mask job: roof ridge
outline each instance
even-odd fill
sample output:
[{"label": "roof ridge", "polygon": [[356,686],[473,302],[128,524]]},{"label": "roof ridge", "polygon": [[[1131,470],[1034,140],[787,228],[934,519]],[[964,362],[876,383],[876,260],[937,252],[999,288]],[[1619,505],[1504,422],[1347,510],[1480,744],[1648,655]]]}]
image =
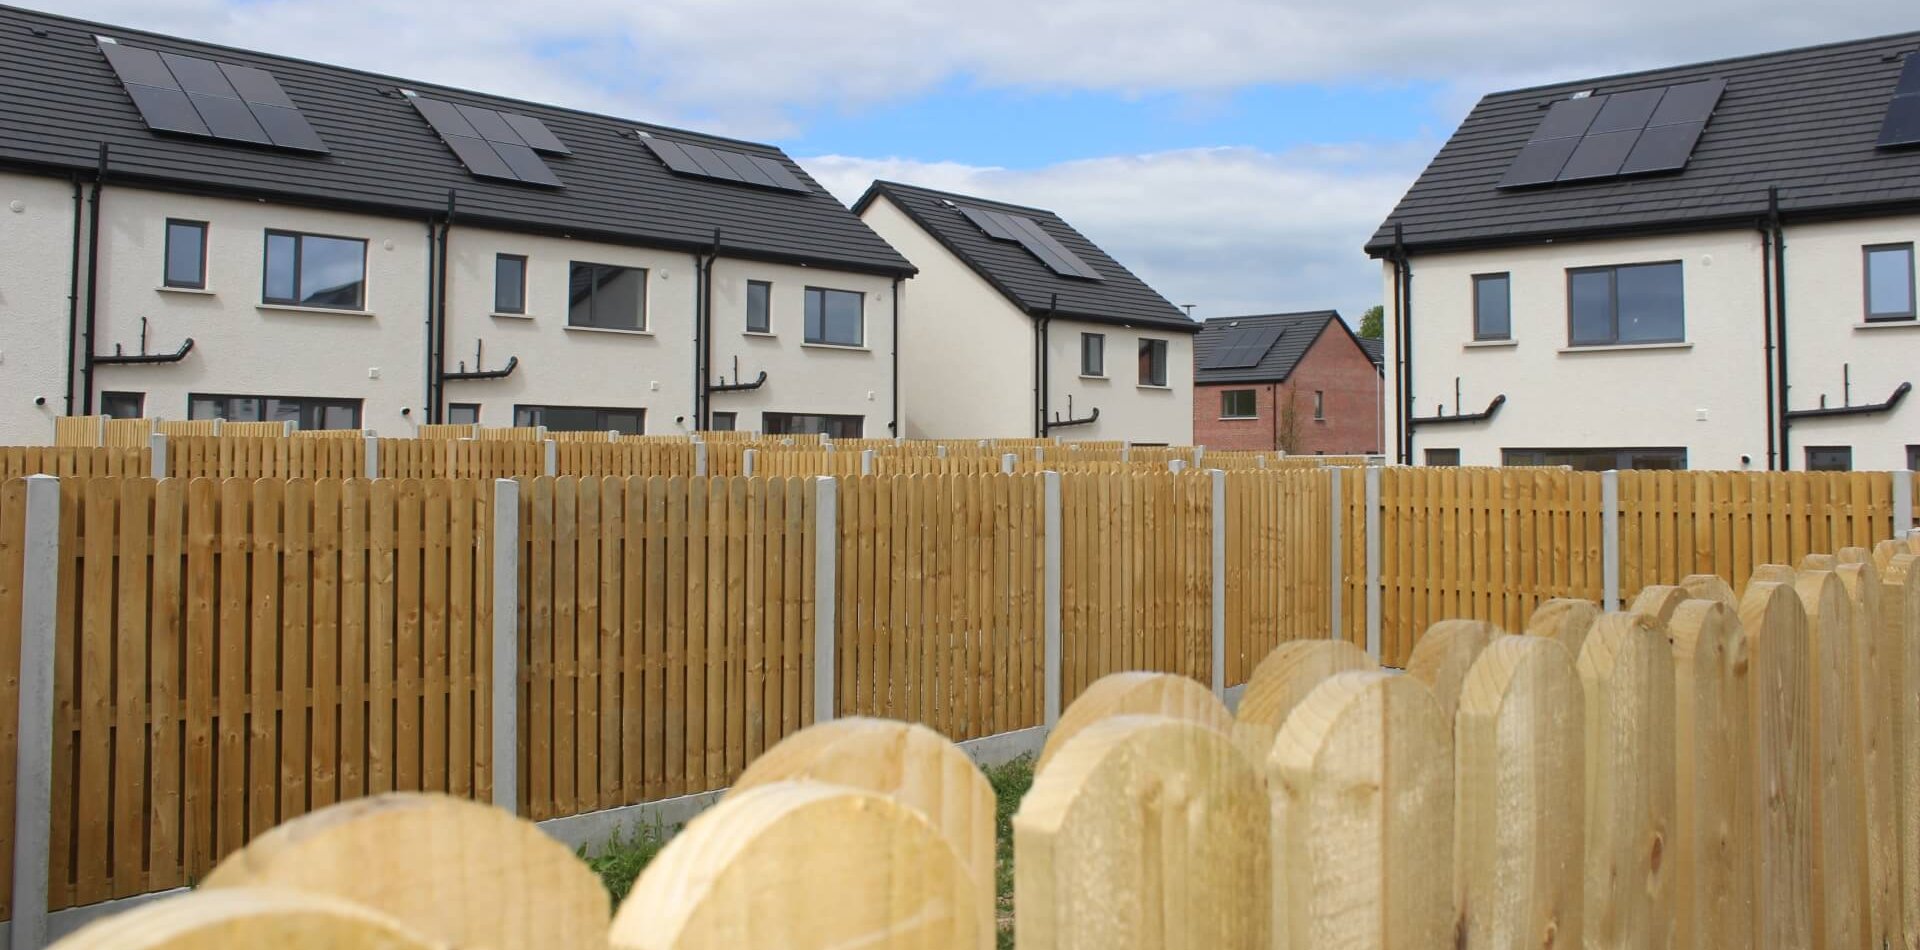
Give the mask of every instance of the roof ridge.
[{"label": "roof ridge", "polygon": [[1756,60],[1790,56],[1852,46],[1865,46],[1892,41],[1908,39],[1920,42],[1920,30],[1894,33],[1743,54],[1595,76],[1580,77],[1488,92],[1482,96],[1482,101],[1488,98],[1544,91],[1561,87],[1589,83],[1597,84],[1669,72],[1722,66]]},{"label": "roof ridge", "polygon": [[871,186],[883,190],[894,188],[907,190],[964,201],[985,203],[1013,209],[1060,217],[1057,212],[1048,209],[1014,203],[996,199],[955,192],[886,179],[876,179]]}]

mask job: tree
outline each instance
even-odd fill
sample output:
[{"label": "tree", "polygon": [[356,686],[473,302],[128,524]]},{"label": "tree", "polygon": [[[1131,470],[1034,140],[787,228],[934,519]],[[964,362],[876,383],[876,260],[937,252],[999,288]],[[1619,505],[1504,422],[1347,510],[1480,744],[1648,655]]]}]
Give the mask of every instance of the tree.
[{"label": "tree", "polygon": [[1290,455],[1299,453],[1302,433],[1301,417],[1294,388],[1290,384],[1283,389],[1277,414],[1275,432],[1275,449]]},{"label": "tree", "polygon": [[1363,338],[1378,340],[1383,337],[1383,321],[1384,311],[1382,306],[1376,305],[1368,309],[1363,313],[1357,335]]}]

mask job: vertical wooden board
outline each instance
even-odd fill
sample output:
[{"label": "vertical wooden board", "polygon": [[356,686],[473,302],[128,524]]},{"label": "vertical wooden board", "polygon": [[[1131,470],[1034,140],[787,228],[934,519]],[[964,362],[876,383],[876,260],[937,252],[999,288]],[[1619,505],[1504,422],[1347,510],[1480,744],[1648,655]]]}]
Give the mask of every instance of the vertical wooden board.
[{"label": "vertical wooden board", "polygon": [[789,510],[800,514],[799,559],[801,566],[799,590],[799,623],[795,628],[800,634],[799,663],[799,677],[788,681],[789,691],[799,699],[797,725],[803,727],[814,720],[814,682],[817,658],[815,587],[817,582],[818,498],[816,484],[806,478],[790,482]]},{"label": "vertical wooden board", "polygon": [[685,480],[687,522],[685,548],[687,566],[684,590],[686,617],[684,740],[686,792],[709,790],[707,777],[707,728],[708,574],[710,554],[709,483],[700,477]]},{"label": "vertical wooden board", "polygon": [[1093,567],[1093,575],[1087,593],[1090,604],[1091,622],[1099,658],[1098,667],[1103,673],[1125,669],[1114,609],[1109,556],[1113,548],[1113,512],[1115,481],[1102,478],[1090,486],[1094,514],[1090,531],[1095,553],[1089,560]]},{"label": "vertical wooden board", "polygon": [[344,801],[364,794],[367,780],[368,662],[369,530],[370,491],[372,483],[361,478],[344,483],[341,494],[341,592],[339,670],[341,703],[339,719],[339,799]]},{"label": "vertical wooden board", "polygon": [[746,478],[726,478],[728,519],[727,548],[728,567],[726,585],[727,603],[723,673],[726,684],[725,695],[724,772],[730,784],[745,768],[746,739],[745,734],[747,609],[746,574],[746,538],[749,498]]},{"label": "vertical wooden board", "polygon": [[[491,551],[491,536],[480,529],[480,509],[487,504],[483,483],[470,479],[458,479],[448,486],[449,516],[447,574],[448,603],[446,613],[447,641],[445,718],[446,722],[445,747],[448,775],[447,791],[456,797],[471,798],[474,794],[474,724],[476,656],[480,658],[479,668],[491,677],[491,628],[477,626],[476,572],[489,570],[476,545],[484,543]],[[486,637],[476,637],[476,630],[486,630]]]},{"label": "vertical wooden board", "polygon": [[840,480],[836,530],[838,534],[837,619],[842,636],[836,637],[835,695],[836,707],[842,714],[857,715],[864,711],[865,705],[859,689],[862,662],[867,658],[862,637],[866,632],[861,615],[860,587],[863,581],[870,583],[870,563],[865,556],[863,523],[870,482],[857,476]]},{"label": "vertical wooden board", "polygon": [[[1899,827],[1895,803],[1896,747],[1893,714],[1898,689],[1899,642],[1882,638],[1881,578],[1871,562],[1857,559],[1867,554],[1862,548],[1841,549],[1841,557],[1855,559],[1837,566],[1835,573],[1846,595],[1850,614],[1854,665],[1849,690],[1856,706],[1855,717],[1859,735],[1857,769],[1864,797],[1860,823],[1866,863],[1867,934],[1869,946],[1893,946],[1901,942],[1901,917],[1898,910],[1899,866],[1897,834],[1886,833]],[[1856,512],[1866,505],[1864,480],[1848,480],[1859,488],[1855,494]]]},{"label": "vertical wooden board", "polygon": [[367,657],[369,695],[366,790],[371,795],[395,790],[397,768],[395,726],[397,695],[397,641],[403,621],[398,616],[397,570],[404,552],[397,539],[401,482],[390,479],[373,480],[369,505],[370,546]]},{"label": "vertical wooden board", "polygon": [[[123,480],[109,501],[117,511],[118,531],[108,530],[107,537],[116,543],[108,557],[117,556],[119,570],[113,586],[90,592],[90,599],[103,599],[115,615],[108,645],[113,659],[105,686],[113,703],[110,744],[112,749],[110,798],[103,797],[98,806],[105,810],[111,800],[112,845],[110,870],[114,897],[122,897],[146,891],[146,797],[149,792],[146,770],[148,754],[147,718],[148,614],[150,564],[148,556],[152,530],[153,482],[139,477]],[[92,527],[113,527],[113,521]]]},{"label": "vertical wooden board", "polygon": [[1671,869],[1665,854],[1674,831],[1674,678],[1672,650],[1662,634],[1637,615],[1613,612],[1597,620],[1577,662],[1585,697],[1585,930],[1587,946],[1630,948],[1672,946],[1674,930]]},{"label": "vertical wooden board", "polygon": [[[182,574],[186,538],[186,482],[179,479],[166,479],[153,486],[151,602],[148,611],[151,642],[147,690],[151,707],[145,725],[149,735],[147,825],[149,833],[147,887],[157,889],[177,886],[186,879],[182,866],[182,787],[184,716],[182,688],[184,592]],[[13,731],[0,725],[0,769],[13,760]],[[0,827],[12,820],[11,799],[0,795]],[[0,688],[0,709],[6,709],[12,691]],[[0,574],[9,570],[4,553],[0,553]],[[0,656],[8,649],[4,636],[0,636]],[[7,886],[8,878],[0,870],[0,888]],[[5,596],[0,593],[0,610],[8,609]],[[0,845],[7,843],[7,836],[0,836]],[[0,545],[5,545],[4,533],[0,533]]]},{"label": "vertical wooden board", "polygon": [[1539,542],[1540,506],[1546,504],[1544,488],[1545,473],[1521,471],[1504,473],[1515,485],[1515,521],[1518,533],[1516,541],[1512,546],[1517,559],[1517,574],[1511,575],[1517,579],[1520,597],[1516,612],[1507,629],[1522,630],[1538,604],[1546,597],[1542,589],[1549,580],[1541,578],[1540,559],[1545,552]]},{"label": "vertical wooden board", "polygon": [[1920,575],[1914,555],[1903,552],[1890,555],[1882,572],[1879,630],[1883,643],[1894,644],[1886,649],[1895,700],[1892,711],[1895,753],[1896,825],[1899,843],[1900,889],[1897,903],[1904,935],[1900,946],[1909,950],[1920,946],[1920,691],[1915,684],[1920,675]]},{"label": "vertical wooden board", "polygon": [[600,645],[603,608],[601,601],[601,475],[595,474],[577,479],[575,548],[576,564],[573,597],[575,602],[574,733],[574,778],[576,814],[604,808],[601,798],[600,727]]},{"label": "vertical wooden board", "polygon": [[1494,625],[1482,620],[1445,620],[1434,624],[1416,643],[1406,664],[1406,673],[1422,681],[1430,689],[1444,719],[1450,723],[1454,718],[1461,689],[1469,671],[1481,651],[1502,632]]},{"label": "vertical wooden board", "polygon": [[80,632],[78,587],[83,557],[78,535],[85,511],[84,482],[68,478],[60,483],[60,520],[58,550],[57,589],[62,592],[56,604],[53,765],[50,840],[61,845],[52,849],[49,862],[49,908],[69,906],[75,901],[72,850],[76,834],[78,750],[78,705],[77,684]]},{"label": "vertical wooden board", "polygon": [[666,482],[665,493],[667,508],[665,546],[661,552],[665,570],[665,683],[664,738],[664,794],[675,795],[688,791],[688,740],[691,727],[688,693],[691,671],[689,629],[689,576],[693,570],[692,545],[689,538],[690,485],[681,477]]},{"label": "vertical wooden board", "polygon": [[1835,948],[1865,946],[1869,921],[1865,815],[1866,807],[1861,745],[1852,607],[1838,578],[1830,571],[1799,571],[1795,586],[1805,611],[1814,649],[1808,668],[1814,729],[1813,784],[1814,834],[1813,919],[1817,946]]},{"label": "vertical wooden board", "polygon": [[309,769],[309,792],[312,806],[318,810],[339,800],[340,721],[342,698],[339,681],[341,672],[341,546],[342,482],[336,477],[315,482],[313,495],[311,677],[313,683]]},{"label": "vertical wooden board", "polygon": [[1812,907],[1814,822],[1812,777],[1813,717],[1809,671],[1814,649],[1805,613],[1792,585],[1757,579],[1747,585],[1739,610],[1749,664],[1751,743],[1753,767],[1753,846],[1755,933],[1754,946],[1768,950],[1788,950],[1814,946]]},{"label": "vertical wooden board", "polygon": [[810,590],[808,568],[813,558],[813,551],[807,544],[805,532],[810,510],[808,491],[813,487],[802,478],[784,479],[786,521],[783,560],[784,613],[782,619],[782,661],[780,671],[780,718],[782,735],[791,735],[801,727],[803,705],[811,696],[803,690],[803,671],[811,671],[807,664],[803,618]]},{"label": "vertical wooden board", "polygon": [[785,585],[786,559],[784,552],[787,530],[786,479],[761,479],[757,487],[763,506],[759,531],[762,537],[759,560],[763,599],[759,678],[759,750],[748,750],[755,755],[776,744],[789,734],[783,724],[783,672],[785,661],[785,612],[790,594]]},{"label": "vertical wooden board", "polygon": [[728,780],[725,751],[727,739],[727,650],[731,639],[727,611],[730,591],[732,563],[728,557],[729,489],[724,479],[708,479],[707,484],[707,562],[704,696],[705,700],[704,773],[708,788],[719,788]]},{"label": "vertical wooden board", "polygon": [[888,476],[873,481],[871,533],[873,548],[873,586],[868,608],[872,630],[872,657],[869,665],[872,679],[869,708],[875,715],[896,717],[900,714],[895,710],[892,654],[894,636],[892,612],[893,580],[895,569],[892,544],[893,524],[892,516],[896,479]]},{"label": "vertical wooden board", "polygon": [[[18,768],[19,708],[18,660],[21,637],[21,605],[24,595],[26,481],[9,476],[0,481],[0,775]],[[17,804],[16,791],[12,783],[0,782],[0,847],[8,857],[0,860],[0,915],[12,919],[12,838]],[[0,466],[6,465],[8,452],[0,451]]]},{"label": "vertical wooden board", "polygon": [[1675,948],[1748,946],[1752,944],[1750,838],[1739,819],[1751,811],[1739,801],[1744,791],[1750,794],[1749,763],[1743,756],[1745,697],[1734,695],[1733,662],[1744,658],[1729,653],[1742,639],[1735,609],[1714,600],[1688,600],[1679,606],[1664,625],[1673,648],[1675,684],[1675,806],[1670,858],[1674,914],[1677,924]]},{"label": "vertical wooden board", "polygon": [[[401,766],[414,769],[413,783],[402,788],[445,792],[448,784],[446,683],[447,643],[447,585],[450,503],[446,481],[437,478],[420,482],[412,497],[403,502],[403,525],[419,524],[412,542],[407,542],[402,574],[402,617],[412,614],[417,617],[411,641],[403,636],[402,679],[405,685],[400,709]],[[417,608],[411,603],[410,589],[419,590]]]},{"label": "vertical wooden board", "polygon": [[[1016,640],[1013,606],[1018,593],[1017,565],[1015,559],[1013,494],[1018,483],[1014,476],[1004,476],[994,480],[995,494],[991,535],[993,546],[993,577],[989,592],[994,601],[992,626],[988,629],[993,658],[990,693],[993,706],[989,729],[993,734],[1012,730],[1013,707],[1018,695],[1018,685],[1012,663]],[[1109,548],[1108,559],[1110,566],[1118,560]]]},{"label": "vertical wooden board", "polygon": [[1119,716],[1155,715],[1190,721],[1229,736],[1234,720],[1217,697],[1191,678],[1179,674],[1130,671],[1108,674],[1089,686],[1063,713],[1035,761],[1034,770],[1039,774],[1079,734],[1101,721]]},{"label": "vertical wooden board", "polygon": [[1584,818],[1584,696],[1574,659],[1564,648],[1539,638],[1502,636],[1480,653],[1462,686],[1455,729],[1455,902],[1460,914],[1459,947],[1581,947],[1583,940]]},{"label": "vertical wooden board", "polygon": [[310,662],[313,648],[311,629],[314,565],[312,556],[313,482],[305,478],[289,479],[284,487],[283,550],[280,582],[284,597],[280,619],[281,663],[279,693],[280,742],[279,783],[280,820],[287,820],[309,811],[311,709],[312,688]]},{"label": "vertical wooden board", "polygon": [[659,526],[649,521],[649,479],[635,475],[622,481],[622,504],[618,510],[622,573],[620,578],[622,611],[618,622],[619,656],[618,728],[623,802],[629,804],[645,801],[657,793],[655,773],[651,768],[657,750],[651,730],[659,720],[649,718],[649,702],[658,702],[658,689],[654,684],[660,661],[649,640],[661,635],[660,627],[649,616],[653,601],[647,584],[654,571],[649,555],[649,537]]},{"label": "vertical wooden board", "polygon": [[214,819],[217,823],[211,860],[215,861],[244,844],[246,837],[246,735],[245,731],[247,597],[251,486],[243,480],[229,479],[219,483],[218,522],[221,533],[219,556],[219,615],[215,632],[218,646],[212,665],[219,679],[216,687],[218,744],[214,751],[212,794],[216,797]]},{"label": "vertical wooden board", "polygon": [[1787,505],[1790,512],[1790,520],[1788,524],[1788,550],[1785,559],[1780,559],[1778,549],[1774,553],[1774,559],[1791,564],[1798,564],[1808,553],[1812,553],[1814,509],[1813,490],[1816,484],[1814,473],[1800,472],[1796,473],[1784,473]]},{"label": "vertical wooden board", "polygon": [[248,735],[247,832],[250,838],[265,832],[279,822],[278,794],[279,788],[278,746],[280,735],[276,705],[280,668],[279,618],[282,605],[280,558],[283,543],[282,528],[284,481],[262,477],[252,484],[252,508],[250,660],[246,685],[248,701]]},{"label": "vertical wooden board", "polygon": [[594,682],[596,689],[593,734],[597,742],[594,759],[599,769],[594,781],[599,807],[612,807],[629,802],[622,767],[621,700],[623,604],[626,580],[622,518],[625,508],[625,479],[616,475],[596,479],[599,494],[598,523],[596,527],[598,569],[594,577],[598,597]]},{"label": "vertical wooden board", "polygon": [[554,816],[578,814],[579,804],[576,716],[579,664],[578,568],[579,540],[579,477],[563,475],[553,480],[553,518],[554,522],[552,600],[552,751],[553,767],[552,783]]},{"label": "vertical wooden board", "polygon": [[76,879],[75,902],[88,903],[112,897],[110,841],[112,770],[111,707],[112,665],[115,642],[113,574],[120,480],[105,478],[82,483],[84,519],[80,529],[79,616],[77,663],[78,765],[73,786],[76,802],[73,813],[79,831],[72,862]]},{"label": "vertical wooden board", "polygon": [[902,649],[896,655],[896,671],[901,687],[899,716],[903,719],[924,724],[931,719],[927,705],[931,693],[924,678],[929,673],[924,663],[927,632],[923,610],[923,593],[926,583],[926,572],[923,554],[927,529],[924,512],[926,475],[915,474],[902,477],[896,490],[896,522],[903,531],[897,543],[901,569],[897,582],[897,592],[900,596],[900,626],[895,636]]},{"label": "vertical wooden board", "polygon": [[991,733],[992,693],[996,686],[992,676],[991,655],[993,630],[991,626],[992,573],[991,529],[992,521],[992,480],[997,476],[989,475],[983,478],[970,479],[971,545],[974,554],[971,607],[972,638],[973,736],[984,736]]},{"label": "vertical wooden board", "polygon": [[1413,678],[1375,671],[1342,673],[1326,680],[1304,699],[1282,728],[1265,763],[1268,782],[1275,898],[1270,901],[1276,947],[1294,950],[1347,947],[1437,947],[1452,943],[1458,927],[1453,897],[1454,790],[1452,732],[1425,686]]}]

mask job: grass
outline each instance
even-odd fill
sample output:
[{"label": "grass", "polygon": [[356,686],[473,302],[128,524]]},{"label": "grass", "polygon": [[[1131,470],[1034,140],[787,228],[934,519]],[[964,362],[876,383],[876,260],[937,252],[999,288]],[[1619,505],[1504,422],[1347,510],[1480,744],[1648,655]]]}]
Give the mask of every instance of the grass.
[{"label": "grass", "polygon": [[[1014,946],[1013,911],[1013,844],[1011,820],[1034,779],[1033,756],[1023,756],[1005,764],[984,770],[996,797],[996,868],[998,948],[1009,950]],[[674,830],[658,826],[640,826],[630,834],[620,833],[594,856],[588,857],[583,848],[582,857],[601,878],[616,907],[624,900],[636,879],[665,845]]]}]

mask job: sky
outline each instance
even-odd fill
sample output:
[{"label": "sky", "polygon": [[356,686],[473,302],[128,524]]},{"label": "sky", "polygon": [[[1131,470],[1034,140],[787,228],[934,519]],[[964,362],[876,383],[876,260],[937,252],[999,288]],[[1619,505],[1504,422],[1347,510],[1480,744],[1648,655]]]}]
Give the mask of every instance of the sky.
[{"label": "sky", "polygon": [[847,204],[878,177],[1053,209],[1176,304],[1192,306],[1196,318],[1334,307],[1352,320],[1381,299],[1381,273],[1359,248],[1480,96],[1496,90],[1919,29],[1920,5],[1911,0],[1629,0],[1581,5],[1523,0],[1332,2],[1325,0],[837,0],[567,0],[561,4],[468,0],[26,0],[27,7],[780,145]]}]

